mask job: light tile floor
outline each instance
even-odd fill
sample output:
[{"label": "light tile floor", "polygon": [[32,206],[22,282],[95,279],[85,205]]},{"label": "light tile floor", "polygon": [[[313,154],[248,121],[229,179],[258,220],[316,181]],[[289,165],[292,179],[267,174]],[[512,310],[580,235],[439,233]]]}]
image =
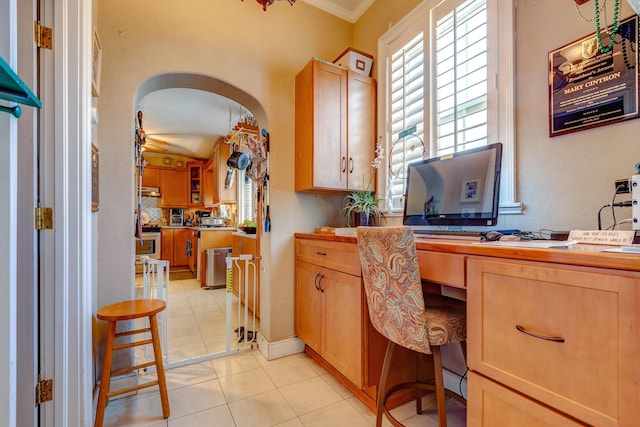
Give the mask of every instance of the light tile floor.
[{"label": "light tile floor", "polygon": [[[149,426],[153,427],[204,426],[236,427],[269,426],[294,427],[306,426],[353,427],[375,425],[375,415],[304,352],[268,362],[257,349],[242,351],[235,355],[167,370],[166,374],[171,411],[171,415],[167,420],[163,419],[158,387],[143,389],[136,395],[110,401],[106,409],[104,426]],[[177,319],[190,316],[203,319],[210,325],[212,320],[202,307],[215,302],[224,291],[205,291],[200,289],[196,281],[171,281],[169,312],[170,353],[189,355],[210,347],[215,348],[219,339],[211,337],[211,329],[196,327],[198,333],[194,333],[193,322]],[[415,404],[411,402],[395,409],[392,413],[407,426],[437,426],[437,415],[434,409],[417,416],[415,412]],[[449,427],[462,427],[466,425],[466,407],[450,398],[447,404]],[[430,395],[424,397],[423,408],[435,408],[434,398]],[[156,374],[140,373],[140,381],[153,381]],[[384,418],[383,427],[392,425]]]}]

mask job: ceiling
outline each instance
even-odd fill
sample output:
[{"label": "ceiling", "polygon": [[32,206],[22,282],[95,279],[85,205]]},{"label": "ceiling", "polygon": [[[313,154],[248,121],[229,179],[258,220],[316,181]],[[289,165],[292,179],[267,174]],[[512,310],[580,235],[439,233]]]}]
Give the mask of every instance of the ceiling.
[{"label": "ceiling", "polygon": [[[138,103],[138,110],[143,112],[143,128],[147,136],[146,149],[150,152],[173,154],[202,159],[210,158],[214,143],[221,137],[226,136],[242,117],[251,113],[238,103],[222,96],[204,90],[181,88],[171,88],[151,92]],[[349,22],[355,22],[369,7],[376,0],[300,0]],[[277,3],[269,7],[284,7]]]}]

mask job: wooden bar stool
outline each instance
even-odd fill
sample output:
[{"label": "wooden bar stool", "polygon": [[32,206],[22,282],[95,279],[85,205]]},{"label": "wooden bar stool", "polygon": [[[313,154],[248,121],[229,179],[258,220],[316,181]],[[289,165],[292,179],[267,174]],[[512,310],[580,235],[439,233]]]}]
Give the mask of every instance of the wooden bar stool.
[{"label": "wooden bar stool", "polygon": [[[159,386],[164,418],[169,418],[170,410],[164,369],[161,351],[156,315],[165,309],[166,305],[164,301],[152,299],[141,299],[121,302],[106,306],[98,310],[97,318],[108,322],[108,326],[105,344],[103,364],[96,417],[94,426],[99,427],[103,424],[104,413],[109,397],[118,395],[157,385]],[[111,372],[113,351],[152,343],[154,352],[154,361],[125,368]],[[109,388],[111,375],[118,375],[155,365],[157,373],[158,380],[118,390],[110,393]],[[149,317],[149,327],[124,332],[116,333],[116,325],[118,321],[132,320],[144,317]],[[115,338],[151,332],[151,338],[122,344],[115,344]]]}]

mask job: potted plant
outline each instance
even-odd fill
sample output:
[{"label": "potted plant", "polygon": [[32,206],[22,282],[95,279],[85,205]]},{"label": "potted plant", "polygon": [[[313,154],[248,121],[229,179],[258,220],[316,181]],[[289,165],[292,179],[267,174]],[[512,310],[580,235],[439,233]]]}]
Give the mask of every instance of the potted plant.
[{"label": "potted plant", "polygon": [[344,206],[342,209],[344,213],[346,225],[351,228],[353,219],[353,227],[361,225],[376,225],[380,223],[380,218],[384,218],[383,210],[380,207],[380,203],[384,200],[375,197],[375,193],[370,190],[371,183],[376,175],[375,171],[379,168],[383,158],[383,150],[379,141],[376,145],[375,158],[372,163],[374,170],[366,191],[353,192],[344,196],[343,201]]},{"label": "potted plant", "polygon": [[366,225],[374,225],[379,224],[379,220],[385,216],[378,204],[383,200],[375,198],[375,193],[368,191],[363,192],[353,192],[348,194],[343,198],[345,219],[347,226],[352,226],[352,219],[354,220],[353,226]]}]

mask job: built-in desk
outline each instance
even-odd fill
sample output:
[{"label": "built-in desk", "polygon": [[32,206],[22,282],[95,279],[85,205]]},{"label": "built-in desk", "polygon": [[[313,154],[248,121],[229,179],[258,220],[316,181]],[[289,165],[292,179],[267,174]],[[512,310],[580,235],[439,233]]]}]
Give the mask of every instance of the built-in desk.
[{"label": "built-in desk", "polygon": [[[418,238],[416,244],[422,278],[466,293],[468,316],[468,362],[469,366],[467,424],[471,426],[635,426],[640,405],[640,370],[636,367],[640,356],[640,255],[602,252],[603,246],[582,244],[560,249],[540,249],[501,247],[453,241]],[[356,395],[368,404],[377,379],[373,374],[379,367],[375,354],[379,348],[368,319],[364,292],[360,288],[358,311],[363,317],[348,324],[343,323],[341,333],[358,338],[361,364],[358,371],[351,368],[350,389],[356,388],[364,392]],[[342,252],[357,253],[355,237],[307,234],[296,234],[296,294],[322,272],[314,270],[303,275],[297,270],[313,265],[314,245],[322,248],[320,258],[328,256],[333,245],[337,244]],[[339,265],[322,266],[339,272]],[[296,295],[296,313],[300,310]]]}]

